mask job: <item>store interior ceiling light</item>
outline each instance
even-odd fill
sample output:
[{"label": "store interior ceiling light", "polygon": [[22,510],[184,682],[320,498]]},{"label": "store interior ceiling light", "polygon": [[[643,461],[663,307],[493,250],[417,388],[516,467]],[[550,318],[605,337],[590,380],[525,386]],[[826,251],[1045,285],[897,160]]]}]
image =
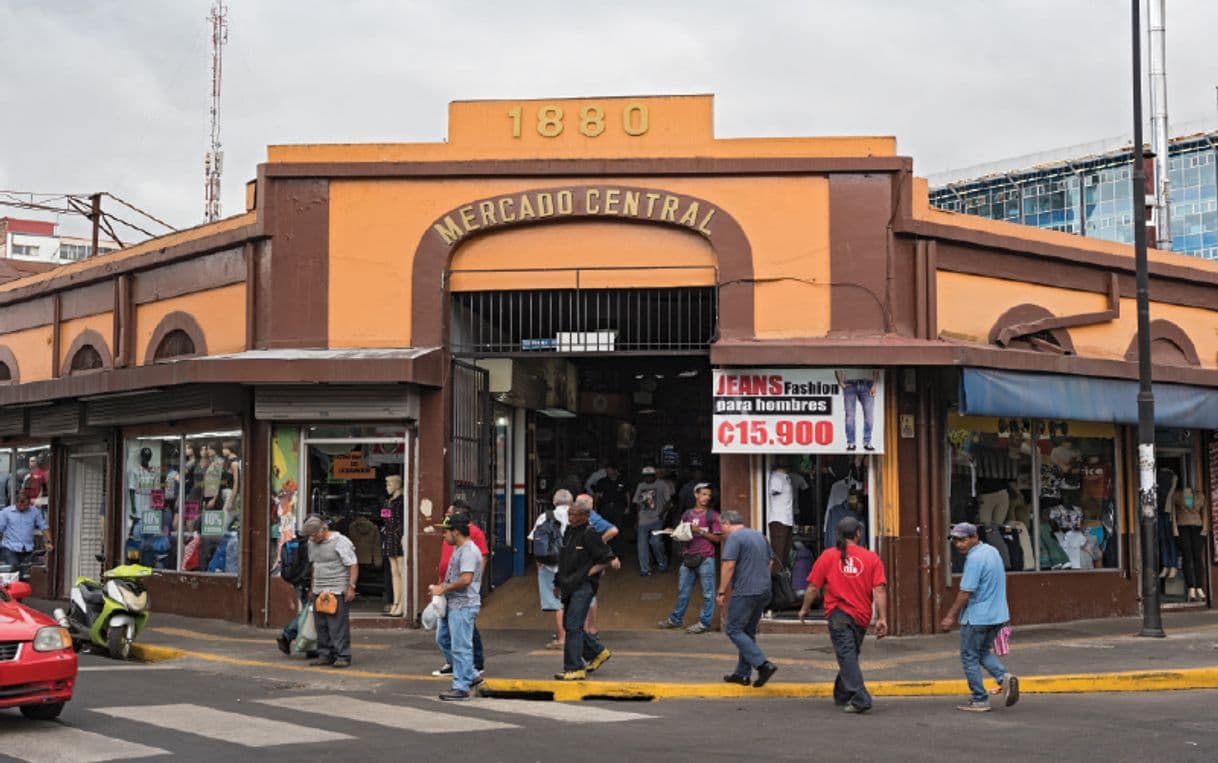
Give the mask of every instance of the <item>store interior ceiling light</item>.
[{"label": "store interior ceiling light", "polygon": [[650,415],[656,413],[656,409],[652,408],[645,408],[637,411],[636,413],[639,415]]},{"label": "store interior ceiling light", "polygon": [[697,376],[699,372],[697,369],[691,369],[682,371],[676,375],[680,378],[692,378]]},{"label": "store interior ceiling light", "polygon": [[578,415],[568,410],[559,408],[544,408],[538,410],[538,413],[554,418],[574,418]]}]

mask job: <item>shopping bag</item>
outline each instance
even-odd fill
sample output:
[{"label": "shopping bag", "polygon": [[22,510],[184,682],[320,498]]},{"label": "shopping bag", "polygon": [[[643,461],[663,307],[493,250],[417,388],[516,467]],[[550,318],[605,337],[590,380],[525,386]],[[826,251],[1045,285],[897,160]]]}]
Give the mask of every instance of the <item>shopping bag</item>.
[{"label": "shopping bag", "polygon": [[426,630],[435,630],[440,620],[446,616],[447,606],[447,602],[446,597],[439,595],[433,596],[432,600],[424,610],[421,616],[421,625]]},{"label": "shopping bag", "polygon": [[1011,627],[1005,624],[999,631],[993,643],[993,654],[1000,656],[1006,656],[1009,652],[1009,645],[1011,633]]},{"label": "shopping bag", "polygon": [[297,618],[297,636],[292,645],[294,652],[308,652],[315,651],[317,647],[317,636],[312,603],[303,608]]}]

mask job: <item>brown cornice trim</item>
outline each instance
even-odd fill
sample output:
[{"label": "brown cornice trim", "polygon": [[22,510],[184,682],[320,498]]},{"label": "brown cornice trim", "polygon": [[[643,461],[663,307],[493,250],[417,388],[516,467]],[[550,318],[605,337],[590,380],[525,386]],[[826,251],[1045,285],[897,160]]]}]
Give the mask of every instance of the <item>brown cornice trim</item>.
[{"label": "brown cornice trim", "polygon": [[[857,365],[884,366],[911,366],[976,367],[1134,380],[1138,379],[1138,366],[1134,361],[1067,356],[1035,351],[959,344],[941,341],[923,341],[902,337],[876,337],[872,338],[772,341],[719,341],[712,345],[710,356],[712,364],[738,366],[805,366],[828,367]],[[1152,374],[1156,382],[1186,384],[1218,388],[1218,369],[1183,366],[1154,365]]]},{"label": "brown cornice trim", "polygon": [[243,245],[242,254],[245,271],[245,339],[244,346],[245,350],[251,350],[255,348],[256,325],[256,308],[257,283],[256,246],[251,242],[247,242]]},{"label": "brown cornice trim", "polygon": [[147,270],[134,275],[132,293],[133,304],[140,305],[218,288],[244,282],[246,276],[241,247],[228,249]]},{"label": "brown cornice trim", "polygon": [[113,294],[111,286],[103,281],[87,286],[66,290],[61,293],[61,320],[69,320],[108,312],[113,309]]},{"label": "brown cornice trim", "polygon": [[51,350],[52,355],[51,364],[53,378],[58,378],[60,374],[60,362],[62,343],[62,335],[61,295],[57,293],[50,296],[51,308],[52,337]]},{"label": "brown cornice trim", "polygon": [[448,161],[273,163],[260,165],[259,178],[364,178],[409,177],[587,176],[738,175],[742,174],[761,175],[844,173],[896,173],[912,171],[912,158],[896,156],[892,157],[812,157],[766,158],[667,157],[651,158],[475,160]]},{"label": "brown cornice trim", "polygon": [[0,292],[0,307],[46,295],[69,288],[104,281],[118,274],[142,270],[237,246],[247,240],[263,237],[257,224],[250,224],[202,238],[120,259],[99,257],[95,267],[56,276],[29,285]]},{"label": "brown cornice trim", "polygon": [[[204,333],[194,316],[182,311],[174,311],[164,316],[155,328],[142,357],[142,365],[148,365],[160,362],[172,362],[188,357],[206,356],[208,352]],[[189,336],[195,348],[195,352],[190,355],[178,356],[161,360],[155,358],[155,352],[166,336],[174,330],[180,330]]]},{"label": "brown cornice trim", "polygon": [[0,310],[0,335],[48,325],[54,323],[54,308],[52,297],[46,296],[41,298],[7,306]]},{"label": "brown cornice trim", "polygon": [[[1052,244],[1015,236],[1007,236],[921,220],[908,220],[897,218],[897,232],[956,242],[978,247],[1002,250],[1013,253],[1093,266],[1131,274],[1135,271],[1133,258],[1062,245]],[[1177,265],[1152,260],[1149,264],[1150,274],[1157,278],[1181,280],[1218,287],[1218,273],[1193,268],[1184,263]],[[1152,299],[1159,300],[1156,294]]]},{"label": "brown cornice trim", "polygon": [[92,374],[101,371],[112,370],[114,366],[113,357],[110,349],[104,337],[97,331],[93,329],[86,329],[76,336],[65,354],[60,369],[60,377],[67,377],[71,375],[71,365],[76,354],[86,345],[92,346],[100,355],[102,362],[102,369],[91,371]]},{"label": "brown cornice trim", "polygon": [[[1025,303],[1011,308],[1000,315],[991,328],[989,335],[989,343],[1009,348],[1014,340],[1032,341],[1026,335],[1048,330],[1056,341],[1058,350],[1071,354],[1076,351],[1069,333],[1064,327],[1049,325],[1059,318],[1048,309],[1040,305]],[[1042,343],[1031,342],[1042,349],[1048,349],[1049,342]]]},{"label": "brown cornice trim", "polygon": [[[1192,340],[1183,329],[1173,322],[1165,319],[1157,319],[1150,322],[1150,340],[1152,344],[1157,340],[1169,342],[1177,348],[1190,366],[1197,367],[1201,364],[1199,355]],[[1135,334],[1128,347],[1125,357],[1127,361],[1138,362],[1138,348],[1137,335]]]},{"label": "brown cornice trim", "polygon": [[230,358],[218,359],[199,358],[68,376],[58,379],[0,387],[0,405],[24,404],[192,384],[380,384],[409,383],[429,387],[440,387],[444,382],[446,352],[433,352],[414,359],[312,359],[302,360]]},{"label": "brown cornice trim", "polygon": [[0,380],[0,386],[14,385],[20,383],[20,377],[19,366],[16,357],[9,347],[0,344],[0,362],[7,366],[10,376],[10,380]]},{"label": "brown cornice trim", "polygon": [[1050,314],[1034,319],[1025,319],[1017,323],[1005,325],[990,341],[1005,347],[1013,340],[1044,331],[1052,331],[1060,346],[1069,352],[1073,352],[1072,344],[1067,348],[1070,341],[1067,332],[1063,337],[1058,334],[1058,330],[1113,321],[1120,317],[1120,298],[1117,274],[1109,274],[1108,308],[1102,311],[1063,316],[1056,316],[1046,310]]}]

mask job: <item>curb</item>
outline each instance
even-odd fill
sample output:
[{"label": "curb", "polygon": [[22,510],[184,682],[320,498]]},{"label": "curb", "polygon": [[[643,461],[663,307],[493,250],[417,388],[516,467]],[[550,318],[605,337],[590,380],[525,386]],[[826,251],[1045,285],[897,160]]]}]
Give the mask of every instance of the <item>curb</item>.
[{"label": "curb", "polygon": [[154,663],[168,661],[187,656],[187,652],[180,649],[158,645],[146,644],[131,644],[131,658],[137,662]]}]

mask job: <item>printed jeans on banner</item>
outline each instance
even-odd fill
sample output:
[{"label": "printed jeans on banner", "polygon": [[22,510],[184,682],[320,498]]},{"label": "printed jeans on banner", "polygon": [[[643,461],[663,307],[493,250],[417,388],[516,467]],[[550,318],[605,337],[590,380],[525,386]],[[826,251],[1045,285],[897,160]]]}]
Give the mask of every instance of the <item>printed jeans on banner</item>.
[{"label": "printed jeans on banner", "polygon": [[706,557],[695,571],[682,564],[679,570],[679,589],[675,608],[669,617],[670,622],[682,624],[693,591],[695,580],[700,580],[703,600],[699,620],[704,627],[710,628],[715,604],[715,566],[713,557]]},{"label": "printed jeans on banner", "polygon": [[835,652],[839,668],[833,689],[835,705],[844,706],[850,703],[860,710],[866,710],[872,708],[872,699],[866,688],[859,664],[859,656],[866,633],[866,629],[858,626],[852,618],[841,610],[834,610],[828,618],[829,636]]},{"label": "printed jeans on banner", "polygon": [[443,654],[446,662],[453,667],[452,689],[460,691],[468,691],[477,676],[474,666],[474,647],[473,640],[476,618],[481,607],[458,607],[448,609],[446,617],[441,619],[437,627],[436,642]]},{"label": "printed jeans on banner", "polygon": [[845,435],[848,446],[856,444],[856,402],[863,408],[863,446],[871,446],[873,428],[874,398],[871,393],[873,382],[869,380],[846,381],[842,389],[843,398]]},{"label": "printed jeans on banner", "polygon": [[640,524],[636,541],[640,572],[648,574],[650,567],[650,560],[649,551],[662,571],[667,569],[668,561],[664,547],[663,536],[652,535],[652,531],[663,528],[663,523],[658,520],[648,524]]},{"label": "printed jeans on banner", "polygon": [[728,605],[725,633],[737,648],[739,655],[735,675],[751,677],[752,669],[759,667],[767,661],[765,655],[756,642],[757,627],[764,611],[771,601],[771,593],[752,595],[733,595]]},{"label": "printed jeans on banner", "polygon": [[960,652],[963,669],[969,687],[972,700],[979,702],[988,702],[988,695],[984,686],[980,667],[984,667],[1000,684],[1005,678],[1008,672],[1001,662],[992,652],[993,643],[1004,624],[986,625],[962,625],[960,631]]}]

